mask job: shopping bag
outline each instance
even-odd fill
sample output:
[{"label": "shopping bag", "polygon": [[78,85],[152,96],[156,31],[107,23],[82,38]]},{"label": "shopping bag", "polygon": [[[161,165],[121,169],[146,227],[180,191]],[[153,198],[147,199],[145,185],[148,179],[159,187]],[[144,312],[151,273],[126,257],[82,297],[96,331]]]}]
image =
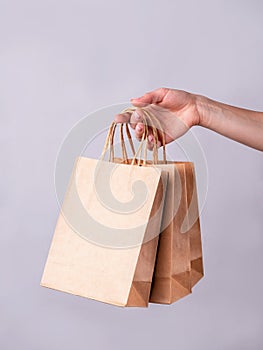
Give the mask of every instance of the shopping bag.
[{"label": "shopping bag", "polygon": [[[166,161],[165,140],[164,133],[158,119],[146,108],[141,108],[143,120],[146,128],[150,126],[155,140],[158,136],[158,130],[162,140],[163,150],[163,161],[157,161],[156,168],[160,168],[168,173],[168,178],[166,195],[163,213],[161,232],[159,239],[157,256],[150,296],[150,302],[170,304],[191,293],[193,286],[204,276],[203,266],[201,237],[196,186],[194,164],[190,162],[178,162]],[[134,110],[130,108],[125,112],[131,112]],[[157,132],[156,125],[159,127]]]},{"label": "shopping bag", "polygon": [[[164,228],[161,233],[159,239],[158,251],[151,292],[150,301],[157,303],[165,303],[170,304],[191,293],[193,287],[204,275],[203,269],[201,237],[196,188],[194,169],[193,163],[189,162],[175,162],[170,165],[174,168],[169,173],[169,181],[167,187],[167,193],[164,210],[164,217],[172,218],[169,225]],[[173,199],[169,198],[173,196]]]},{"label": "shopping bag", "polygon": [[148,305],[161,221],[167,178],[167,174],[163,171],[154,167],[143,166],[135,157],[128,163],[126,157],[120,161],[115,160],[113,153],[113,136],[116,126],[114,122],[109,131],[104,149],[111,148],[111,161],[99,160],[81,157],[76,160],[70,181],[58,221],[41,281],[42,286],[120,306],[137,306],[144,307]]}]

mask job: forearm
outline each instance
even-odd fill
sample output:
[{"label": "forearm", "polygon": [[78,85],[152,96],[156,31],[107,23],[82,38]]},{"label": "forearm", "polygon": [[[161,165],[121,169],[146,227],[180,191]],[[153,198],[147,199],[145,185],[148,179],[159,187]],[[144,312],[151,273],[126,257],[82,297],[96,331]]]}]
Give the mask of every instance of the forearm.
[{"label": "forearm", "polygon": [[200,125],[216,132],[227,137],[251,147],[263,151],[263,112],[258,112],[227,105],[201,96],[197,96],[197,107],[200,117]]}]

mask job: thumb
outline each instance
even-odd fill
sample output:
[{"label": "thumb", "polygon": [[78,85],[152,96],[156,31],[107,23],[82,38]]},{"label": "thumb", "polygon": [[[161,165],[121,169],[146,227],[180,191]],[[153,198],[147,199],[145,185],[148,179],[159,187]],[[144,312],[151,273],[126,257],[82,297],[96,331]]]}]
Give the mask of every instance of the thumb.
[{"label": "thumb", "polygon": [[131,99],[131,103],[135,106],[141,107],[145,106],[149,104],[156,104],[161,103],[164,97],[167,92],[166,89],[162,88],[149,92],[146,93],[142,96],[137,98],[133,98]]}]

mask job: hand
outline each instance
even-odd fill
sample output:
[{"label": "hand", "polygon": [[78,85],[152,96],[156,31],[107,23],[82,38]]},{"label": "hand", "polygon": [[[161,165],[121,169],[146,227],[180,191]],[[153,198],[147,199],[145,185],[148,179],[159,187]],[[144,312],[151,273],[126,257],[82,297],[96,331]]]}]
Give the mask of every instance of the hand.
[{"label": "hand", "polygon": [[[144,129],[141,107],[145,108],[152,112],[158,119],[165,134],[165,142],[168,144],[184,134],[194,125],[199,125],[214,131],[229,138],[261,151],[263,151],[263,112],[260,112],[232,106],[212,100],[206,97],[189,93],[184,91],[165,88],[161,88],[145,94],[139,98],[131,99],[131,103],[137,108],[136,112],[119,114],[115,116],[115,121],[119,123],[130,123],[131,127],[135,129],[135,136],[139,139],[142,137]],[[148,148],[152,150],[154,138],[150,129],[148,140]],[[160,132],[158,135],[158,146],[162,145],[161,144]],[[158,124],[154,126],[158,129]]]},{"label": "hand", "polygon": [[[147,93],[141,97],[131,99],[131,103],[138,108],[133,114],[128,113],[118,114],[114,117],[117,123],[130,123],[131,127],[135,130],[135,137],[140,140],[143,134],[144,129],[144,125],[142,122],[142,112],[139,107],[144,107],[154,114],[158,119],[165,134],[165,140],[166,144],[170,143],[187,132],[191,127],[200,123],[200,115],[197,106],[197,100],[199,96],[184,91],[165,88],[161,88]],[[150,128],[148,139],[148,148],[153,149],[153,136]],[[160,134],[158,132],[158,146],[161,146]],[[159,126],[154,123],[157,130]]]}]

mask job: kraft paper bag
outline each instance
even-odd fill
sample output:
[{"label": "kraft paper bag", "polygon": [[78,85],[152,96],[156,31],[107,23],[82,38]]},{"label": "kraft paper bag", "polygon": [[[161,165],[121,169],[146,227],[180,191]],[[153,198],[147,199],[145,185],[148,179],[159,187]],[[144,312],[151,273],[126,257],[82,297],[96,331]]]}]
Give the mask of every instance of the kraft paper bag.
[{"label": "kraft paper bag", "polygon": [[76,161],[55,231],[42,278],[41,285],[47,287],[103,302],[120,306],[132,306],[147,307],[149,300],[152,278],[160,229],[167,178],[167,173],[155,167],[138,166],[137,164],[120,164],[87,158],[79,157]]},{"label": "kraft paper bag", "polygon": [[189,235],[190,242],[191,264],[191,271],[190,275],[191,279],[191,287],[197,284],[200,279],[204,276],[204,272],[202,252],[202,242],[200,224],[198,204],[197,188],[196,183],[194,164],[190,162],[186,164],[186,180],[187,198],[188,210],[187,214],[189,230],[185,233]]},{"label": "kraft paper bag", "polygon": [[170,304],[191,293],[193,287],[204,275],[203,269],[201,237],[195,177],[194,166],[192,162],[168,162],[168,165],[159,165],[169,173],[169,179],[167,185],[167,192],[164,209],[162,231],[159,239],[158,250],[151,291],[150,302]]}]

